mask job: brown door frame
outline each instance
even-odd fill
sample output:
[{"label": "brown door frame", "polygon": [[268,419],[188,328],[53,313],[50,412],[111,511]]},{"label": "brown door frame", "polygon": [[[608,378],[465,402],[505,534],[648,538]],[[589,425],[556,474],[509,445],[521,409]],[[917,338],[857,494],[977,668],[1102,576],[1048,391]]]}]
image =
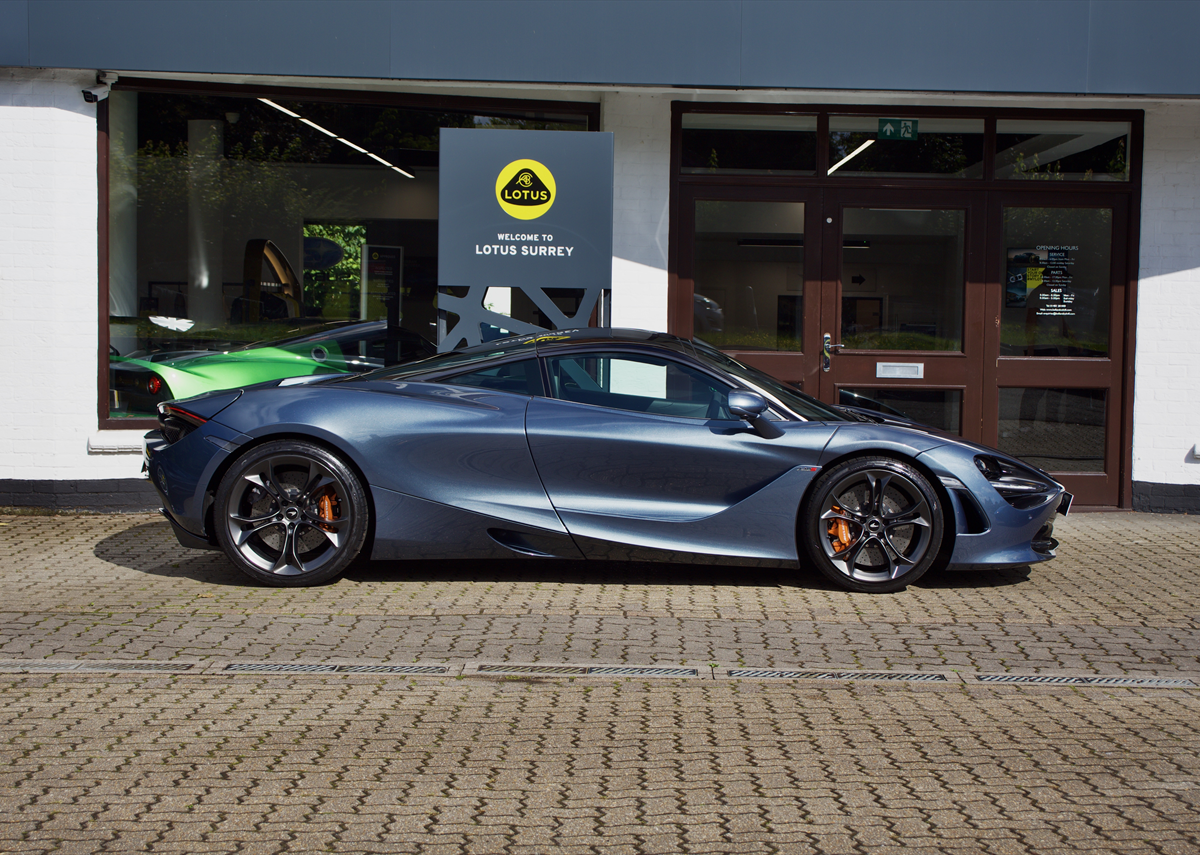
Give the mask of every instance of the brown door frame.
[{"label": "brown door frame", "polygon": [[[840,388],[851,387],[962,391],[961,436],[978,442],[981,435],[982,377],[981,367],[985,352],[984,323],[985,289],[984,253],[986,225],[985,193],[975,191],[880,188],[829,191],[826,195],[822,224],[826,231],[823,247],[824,277],[823,306],[828,310],[822,319],[828,325],[821,331],[831,333],[834,343],[840,342],[844,212],[846,208],[953,209],[965,211],[962,310],[962,343],[960,351],[926,351],[842,350],[831,357],[831,371],[822,373],[821,398],[836,404]],[[925,376],[920,380],[877,379],[876,363],[881,362],[922,362]]]},{"label": "brown door frame", "polygon": [[[677,246],[678,259],[672,292],[672,333],[687,338],[693,335],[693,317],[690,310],[695,290],[693,274],[695,243],[695,205],[700,201],[791,202],[804,204],[805,248],[809,249],[817,240],[815,236],[824,234],[821,225],[822,191],[809,188],[712,186],[690,185],[679,189]],[[809,251],[804,252],[803,272],[804,276],[802,350],[797,352],[727,350],[730,354],[790,383],[794,383],[815,396],[820,373],[819,365],[821,316],[818,312],[826,283],[822,281],[820,266],[821,252]]]},{"label": "brown door frame", "polygon": [[[1130,193],[1071,193],[1069,188],[1056,188],[1054,192],[1027,190],[996,191],[989,194],[988,211],[987,305],[993,320],[987,327],[987,352],[997,356],[984,362],[983,385],[988,391],[983,414],[983,443],[995,446],[998,440],[999,390],[1005,387],[1106,389],[1105,417],[1104,472],[1055,473],[1055,477],[1080,497],[1080,506],[1128,506],[1131,456],[1131,425],[1125,415],[1132,407],[1132,378],[1126,378],[1123,366],[1132,363],[1132,338],[1130,256],[1131,200]],[[1062,357],[1006,356],[1000,353],[1000,329],[1004,282],[1003,209],[1024,207],[1047,208],[1111,208],[1109,357]]]}]

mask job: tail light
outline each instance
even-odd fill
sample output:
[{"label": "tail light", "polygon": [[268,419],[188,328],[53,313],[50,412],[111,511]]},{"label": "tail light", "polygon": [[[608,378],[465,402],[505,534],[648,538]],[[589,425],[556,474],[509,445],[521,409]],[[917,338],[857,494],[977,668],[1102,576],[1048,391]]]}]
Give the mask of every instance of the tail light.
[{"label": "tail light", "polygon": [[172,445],[179,441],[208,421],[177,406],[163,403],[158,406],[159,415],[158,419],[163,437]]},{"label": "tail light", "polygon": [[156,395],[165,387],[162,381],[158,376],[152,375],[146,382],[146,387],[149,394]]}]

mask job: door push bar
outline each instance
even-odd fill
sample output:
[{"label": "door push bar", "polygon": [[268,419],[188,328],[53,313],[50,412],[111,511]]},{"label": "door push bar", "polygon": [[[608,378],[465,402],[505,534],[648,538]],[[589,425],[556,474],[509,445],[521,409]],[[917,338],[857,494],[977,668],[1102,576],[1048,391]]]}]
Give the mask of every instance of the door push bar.
[{"label": "door push bar", "polygon": [[844,344],[833,344],[831,335],[826,332],[823,336],[822,362],[821,363],[822,371],[827,372],[831,370],[831,356],[833,351],[842,349]]}]

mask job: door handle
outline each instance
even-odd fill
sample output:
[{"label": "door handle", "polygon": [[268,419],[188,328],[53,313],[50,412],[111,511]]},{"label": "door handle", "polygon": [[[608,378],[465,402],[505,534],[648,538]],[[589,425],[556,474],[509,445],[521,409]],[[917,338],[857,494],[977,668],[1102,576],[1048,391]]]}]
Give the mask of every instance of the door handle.
[{"label": "door handle", "polygon": [[839,343],[837,344],[832,343],[832,336],[826,332],[823,336],[822,363],[822,370],[827,373],[831,368],[831,356],[833,351],[842,349],[844,345]]}]

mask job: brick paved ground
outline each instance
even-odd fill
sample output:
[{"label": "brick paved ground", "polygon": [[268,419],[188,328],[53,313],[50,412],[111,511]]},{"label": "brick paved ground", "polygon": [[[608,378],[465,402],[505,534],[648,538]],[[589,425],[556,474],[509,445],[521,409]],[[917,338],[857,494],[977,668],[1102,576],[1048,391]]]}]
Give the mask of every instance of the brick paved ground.
[{"label": "brick paved ground", "polygon": [[[834,591],[815,575],[694,567],[657,568],[517,562],[491,566],[376,564],[317,589],[279,590],[251,587],[217,555],[179,549],[165,525],[148,516],[0,516],[0,667],[62,670],[84,662],[105,672],[0,673],[0,852],[701,852],[1200,852],[1200,688],[977,684],[974,674],[1105,675],[1200,681],[1200,519],[1107,513],[1075,516],[1059,525],[1060,559],[1029,573],[949,574],[889,596]],[[694,666],[698,678],[488,677],[472,673],[481,662]],[[231,674],[228,663],[414,663],[444,664],[454,676],[410,677],[345,673]],[[729,679],[727,669],[737,666],[947,674],[944,683]],[[130,662],[192,669],[183,673],[112,673]]]}]

